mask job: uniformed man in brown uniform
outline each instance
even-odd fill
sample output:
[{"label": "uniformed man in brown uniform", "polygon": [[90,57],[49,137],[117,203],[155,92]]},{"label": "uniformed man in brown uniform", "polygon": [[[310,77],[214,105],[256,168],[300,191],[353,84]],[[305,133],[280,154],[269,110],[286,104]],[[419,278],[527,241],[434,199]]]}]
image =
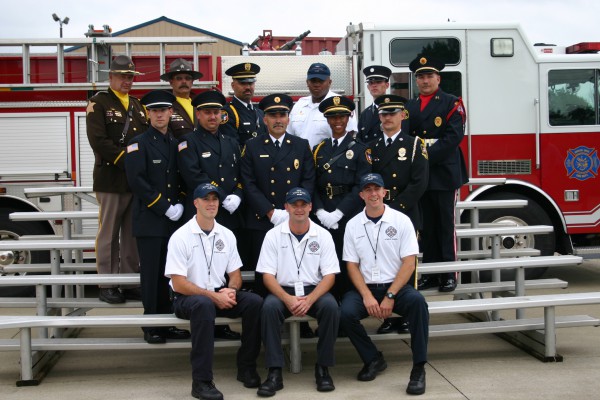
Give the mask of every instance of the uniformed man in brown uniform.
[{"label": "uniformed man in brown uniform", "polygon": [[162,80],[168,81],[176,98],[172,108],[173,112],[169,126],[169,128],[174,137],[178,140],[184,135],[193,131],[195,126],[194,109],[192,102],[194,95],[191,91],[193,85],[193,81],[202,77],[202,73],[193,70],[192,62],[179,58],[170,63],[170,71],[160,76]]},{"label": "uniformed man in brown uniform", "polygon": [[[96,257],[98,274],[139,273],[139,262],[135,240],[132,234],[132,195],[127,180],[124,168],[126,147],[130,139],[146,131],[148,127],[145,111],[137,98],[129,96],[134,77],[137,73],[130,56],[118,56],[112,61],[109,73],[109,87],[107,91],[101,91],[88,100],[86,122],[88,139],[95,155],[95,162],[93,174],[93,186],[99,205],[99,227],[96,240]],[[122,293],[117,287],[101,286],[99,299],[109,303],[123,303],[127,298],[141,300],[140,288],[125,288]]]}]

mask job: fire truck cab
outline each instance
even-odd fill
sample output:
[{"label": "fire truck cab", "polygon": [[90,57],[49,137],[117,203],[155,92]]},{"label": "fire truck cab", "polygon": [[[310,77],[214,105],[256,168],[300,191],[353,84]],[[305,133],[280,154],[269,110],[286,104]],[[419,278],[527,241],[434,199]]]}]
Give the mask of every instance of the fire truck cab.
[{"label": "fire truck cab", "polygon": [[[596,253],[600,229],[600,194],[598,179],[600,136],[599,90],[600,78],[600,55],[594,54],[599,48],[598,43],[583,43],[565,48],[557,48],[551,45],[533,46],[518,24],[468,24],[448,23],[433,26],[387,25],[348,25],[346,35],[338,45],[337,54],[355,54],[357,63],[354,73],[360,76],[363,67],[373,64],[385,65],[393,71],[390,81],[391,92],[413,99],[418,93],[413,75],[407,65],[419,54],[427,54],[443,60],[447,66],[441,73],[441,89],[462,98],[467,110],[466,134],[462,146],[471,178],[502,177],[508,179],[505,185],[463,188],[461,198],[470,200],[527,199],[528,205],[525,209],[491,210],[479,214],[481,222],[506,222],[520,225],[545,224],[554,226],[554,234],[525,237],[507,237],[503,242],[505,247],[537,247],[543,254],[564,253]],[[359,78],[356,96],[362,110],[373,101],[363,80]]]}]

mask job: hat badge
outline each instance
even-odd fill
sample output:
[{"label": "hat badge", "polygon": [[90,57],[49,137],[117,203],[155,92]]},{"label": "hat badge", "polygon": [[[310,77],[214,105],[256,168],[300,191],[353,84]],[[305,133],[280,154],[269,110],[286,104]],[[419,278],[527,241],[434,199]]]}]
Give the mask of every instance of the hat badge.
[{"label": "hat badge", "polygon": [[384,103],[389,103],[390,102],[390,98],[385,98],[384,101]]},{"label": "hat badge", "polygon": [[185,69],[185,65],[183,64],[182,63],[179,67],[179,70],[184,70]]},{"label": "hat badge", "polygon": [[340,97],[336,97],[338,96],[334,97],[333,101],[334,105],[338,106],[340,103]]},{"label": "hat badge", "polygon": [[421,57],[419,61],[421,65],[425,65],[427,63],[427,59],[425,57]]},{"label": "hat badge", "polygon": [[272,100],[276,103],[280,103],[281,101],[280,97],[276,97]]},{"label": "hat badge", "polygon": [[245,71],[250,71],[251,67],[251,64],[249,63],[247,63],[244,65]]},{"label": "hat badge", "polygon": [[371,66],[370,71],[371,73],[375,71],[376,70],[372,67]]},{"label": "hat badge", "polygon": [[129,63],[128,66],[129,68],[133,68],[133,64],[131,63]]}]

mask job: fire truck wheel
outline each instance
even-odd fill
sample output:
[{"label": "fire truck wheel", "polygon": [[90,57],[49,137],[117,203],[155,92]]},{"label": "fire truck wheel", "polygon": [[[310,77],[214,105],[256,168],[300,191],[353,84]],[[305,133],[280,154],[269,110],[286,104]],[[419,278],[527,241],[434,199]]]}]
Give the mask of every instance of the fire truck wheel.
[{"label": "fire truck wheel", "polygon": [[[27,235],[33,235],[48,234],[47,230],[42,224],[33,222],[15,222],[8,219],[8,214],[15,210],[8,210],[4,208],[0,208],[0,240],[17,240],[20,236]],[[21,251],[19,252],[14,252],[14,261],[12,265],[36,263],[50,263],[50,257],[49,252],[31,251]],[[0,286],[0,297],[9,297],[32,296],[36,293],[33,287],[4,287]]]},{"label": "fire truck wheel", "polygon": [[[529,197],[515,193],[496,193],[481,198],[480,200],[499,200],[520,199],[527,200],[528,204],[526,207],[510,209],[492,209],[480,211],[480,222],[487,223],[493,223],[512,224],[516,226],[543,225],[552,225],[552,221],[544,209],[537,203]],[[555,233],[550,234],[532,235],[516,235],[506,236],[502,238],[501,249],[511,249],[534,248],[540,250],[540,255],[544,256],[553,255],[555,248]],[[525,272],[526,279],[538,279],[543,275],[547,268],[527,268]],[[501,280],[514,280],[514,271],[506,270],[501,273]],[[480,243],[480,248],[487,249],[491,249],[491,239],[487,238]],[[481,281],[489,281],[491,278],[491,271],[483,271],[480,275]]]}]

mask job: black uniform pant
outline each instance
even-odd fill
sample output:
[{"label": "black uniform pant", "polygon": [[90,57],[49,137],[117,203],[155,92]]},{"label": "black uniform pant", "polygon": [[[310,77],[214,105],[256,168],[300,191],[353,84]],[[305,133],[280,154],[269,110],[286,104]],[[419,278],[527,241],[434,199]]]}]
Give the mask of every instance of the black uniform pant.
[{"label": "black uniform pant", "polygon": [[[407,284],[397,294],[394,303],[393,312],[406,318],[409,324],[409,329],[411,336],[411,347],[413,355],[413,364],[427,361],[427,355],[429,324],[429,316],[428,307],[424,297],[413,287]],[[340,328],[344,330],[365,364],[372,362],[378,357],[378,351],[375,345],[368,335],[360,321],[369,315],[364,305],[362,296],[355,290],[350,290],[343,298],[340,310]],[[377,287],[369,285],[369,289],[377,301],[381,304],[390,284],[381,284]]]},{"label": "black uniform pant", "polygon": [[[339,323],[339,309],[336,299],[329,293],[325,293],[312,305],[307,314],[317,319],[318,325],[317,363],[327,367],[335,365],[334,349]],[[270,293],[264,300],[262,312],[261,327],[263,340],[265,347],[266,367],[281,367],[285,365],[283,349],[281,343],[281,328],[285,319],[292,314],[280,299]],[[313,291],[315,286],[304,286],[306,296]],[[294,294],[294,288],[284,287],[284,290],[290,294]]]},{"label": "black uniform pant", "polygon": [[[249,229],[245,231],[249,234],[249,237],[245,239],[248,240],[250,244],[249,254],[250,268],[251,270],[255,271],[264,239],[266,235],[267,231]],[[264,297],[268,294],[268,290],[264,286],[262,273],[255,272],[255,276],[254,291],[262,297]]]},{"label": "black uniform pant", "polygon": [[345,227],[347,221],[343,219],[344,223],[339,223],[338,229],[327,230],[331,233],[334,242],[336,253],[340,266],[340,274],[337,274],[335,278],[335,282],[331,292],[340,303],[344,295],[352,286],[349,280],[346,266],[346,262],[342,259],[343,255],[343,243]]},{"label": "black uniform pant", "polygon": [[[457,249],[455,218],[455,210],[458,192],[457,190],[446,191],[436,190],[428,190],[423,195],[420,201],[422,206],[424,227],[422,233],[423,241],[422,239],[423,263],[432,262],[456,261]],[[447,277],[454,277],[455,273],[449,273]]]},{"label": "black uniform pant", "polygon": [[[168,314],[172,313],[172,305],[169,296],[169,279],[164,276],[168,241],[169,237],[137,237],[137,247],[139,252],[140,264],[140,274],[142,297],[142,301],[144,308],[144,314]],[[159,334],[158,333],[165,328],[156,327],[141,328],[146,332]]]},{"label": "black uniform pant", "polygon": [[189,296],[177,294],[174,295],[174,310],[177,317],[190,320],[192,348],[190,355],[190,359],[192,367],[192,376],[194,381],[208,381],[213,380],[214,330],[214,321],[216,317],[242,318],[242,327],[241,346],[238,351],[236,361],[238,370],[256,369],[256,360],[260,351],[261,342],[259,326],[261,316],[262,298],[254,293],[239,291],[236,299],[238,304],[230,309],[218,309],[208,297],[200,295],[193,295]]}]

